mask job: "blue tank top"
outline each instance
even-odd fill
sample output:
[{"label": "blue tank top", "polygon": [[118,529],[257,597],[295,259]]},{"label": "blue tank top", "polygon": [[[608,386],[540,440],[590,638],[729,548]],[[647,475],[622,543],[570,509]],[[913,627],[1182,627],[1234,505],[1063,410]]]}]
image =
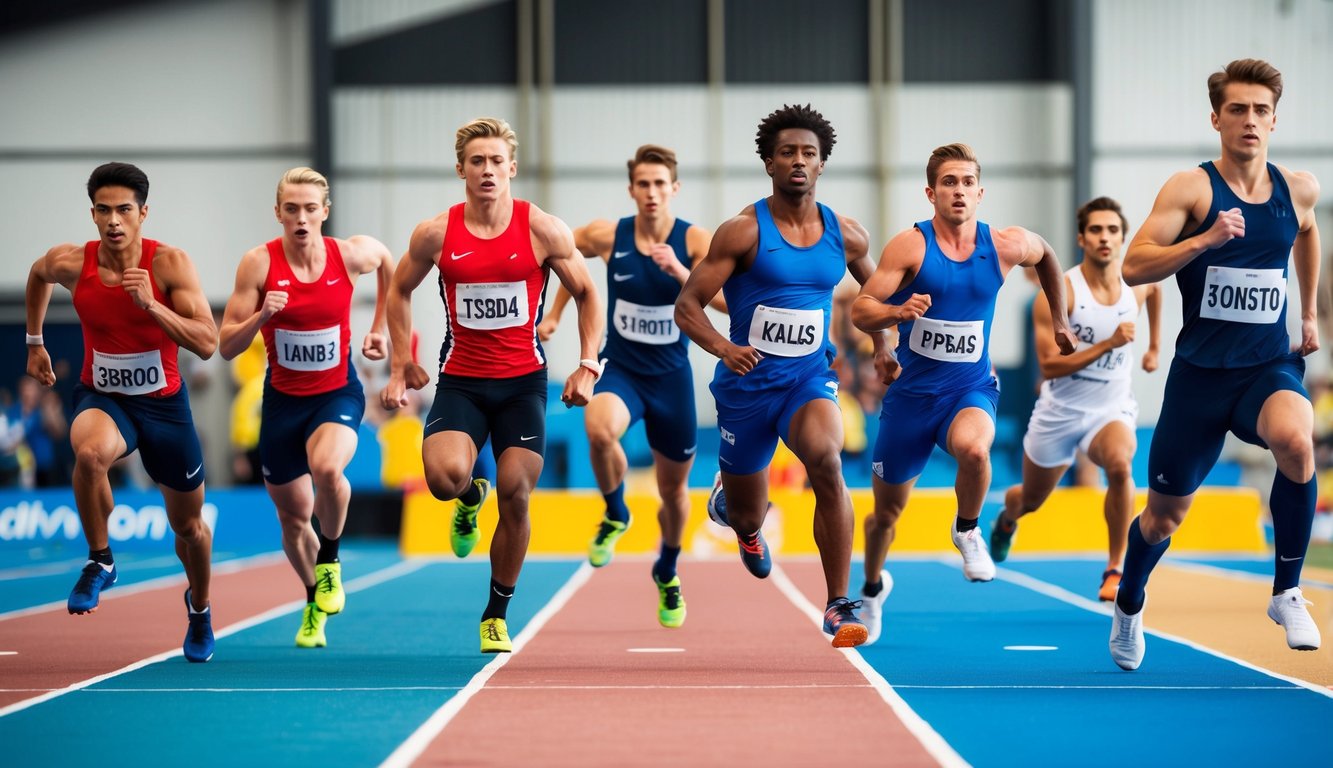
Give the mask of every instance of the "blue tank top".
[{"label": "blue tank top", "polygon": [[1176,343],[1176,355],[1196,366],[1210,368],[1235,368],[1259,365],[1287,354],[1291,350],[1286,321],[1286,292],[1289,256],[1300,225],[1282,172],[1271,163],[1267,165],[1273,192],[1268,202],[1253,204],[1240,200],[1210,161],[1199,164],[1209,175],[1212,197],[1209,215],[1195,231],[1180,238],[1177,242],[1205,231],[1215,223],[1217,212],[1239,207],[1245,219],[1245,237],[1236,238],[1218,248],[1205,251],[1175,274],[1183,306],[1183,325]]},{"label": "blue tank top", "polygon": [[984,385],[994,378],[988,348],[997,295],[1004,281],[998,254],[994,246],[989,225],[978,221],[975,247],[970,257],[963,261],[955,261],[947,257],[939,246],[930,220],[915,225],[925,238],[926,246],[920,269],[911,283],[888,298],[887,303],[902,304],[914,293],[929,294],[932,303],[924,316],[913,322],[900,324],[896,355],[903,369],[891,389],[910,395],[935,395],[962,391]]},{"label": "blue tank top", "polygon": [[783,238],[773,221],[765,198],[754,204],[758,228],[758,240],[754,261],[747,271],[733,274],[722,287],[730,315],[729,339],[737,345],[756,347],[765,358],[743,378],[718,362],[713,387],[743,391],[789,387],[828,370],[836,352],[827,335],[834,289],[846,271],[845,247],[835,212],[817,203],[825,231],[817,242],[807,247],[792,246]]},{"label": "blue tank top", "polygon": [[[647,256],[637,251],[634,235],[634,216],[622,218],[617,225],[612,254],[607,266],[607,339],[602,354],[629,372],[639,374],[659,374],[677,370],[688,363],[688,337],[681,333],[674,320],[674,302],[680,291],[680,283],[664,272]],[[665,242],[674,250],[679,261],[688,268],[691,263],[686,243],[686,233],[691,224],[678,218]]]}]

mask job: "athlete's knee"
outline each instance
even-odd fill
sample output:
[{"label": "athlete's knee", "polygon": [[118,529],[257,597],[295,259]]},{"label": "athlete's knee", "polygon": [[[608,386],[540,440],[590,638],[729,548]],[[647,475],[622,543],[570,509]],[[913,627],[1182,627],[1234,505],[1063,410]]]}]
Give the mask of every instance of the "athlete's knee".
[{"label": "athlete's knee", "polygon": [[425,471],[425,478],[427,486],[434,497],[443,501],[447,501],[455,499],[466,491],[470,478],[467,473],[459,473],[442,467],[431,468],[427,467]]},{"label": "athlete's knee", "polygon": [[989,446],[982,441],[974,441],[955,447],[955,459],[959,466],[970,471],[975,471],[985,467],[989,464]]},{"label": "athlete's knee", "polygon": [[1106,458],[1102,467],[1105,472],[1108,484],[1119,484],[1130,481],[1132,476],[1132,455],[1127,453],[1117,453]]},{"label": "athlete's knee", "polygon": [[836,488],[837,484],[842,483],[842,466],[840,453],[833,449],[826,449],[807,456],[804,466],[812,485],[816,487],[822,484],[828,486]]},{"label": "athlete's knee", "polygon": [[84,444],[75,449],[75,472],[90,474],[96,476],[105,475],[116,459],[99,446]]},{"label": "athlete's knee", "polygon": [[317,492],[326,493],[334,493],[345,480],[342,467],[337,461],[320,460],[310,462],[310,472],[312,481]]},{"label": "athlete's knee", "polygon": [[587,439],[591,450],[599,453],[611,450],[618,444],[620,435],[606,423],[587,423],[586,428]]},{"label": "athlete's knee", "polygon": [[867,532],[889,529],[895,527],[905,507],[897,504],[876,504],[871,514],[866,517],[865,528]]},{"label": "athlete's knee", "polygon": [[1313,471],[1314,456],[1313,443],[1313,436],[1311,432],[1285,427],[1275,431],[1276,434],[1269,436],[1267,442],[1279,466],[1295,469],[1309,467],[1309,471]]},{"label": "athlete's knee", "polygon": [[189,543],[196,543],[209,535],[209,530],[202,518],[202,514],[194,514],[172,522],[172,529],[177,537]]},{"label": "athlete's knee", "polygon": [[1156,510],[1146,507],[1139,517],[1138,522],[1141,534],[1148,543],[1154,545],[1174,534],[1182,524],[1187,510],[1183,508],[1178,510],[1174,509],[1166,509]]}]

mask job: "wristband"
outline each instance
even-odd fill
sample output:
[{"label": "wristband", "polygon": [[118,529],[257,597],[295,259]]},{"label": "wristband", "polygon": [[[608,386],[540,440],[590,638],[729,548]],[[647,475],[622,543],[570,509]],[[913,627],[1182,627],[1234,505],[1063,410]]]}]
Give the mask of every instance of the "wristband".
[{"label": "wristband", "polygon": [[579,359],[579,366],[587,369],[594,374],[595,380],[600,380],[604,369],[604,364],[598,360],[594,359]]},{"label": "wristband", "polygon": [[29,346],[44,346],[44,340],[43,335],[39,333],[40,334],[26,334],[26,344]]}]

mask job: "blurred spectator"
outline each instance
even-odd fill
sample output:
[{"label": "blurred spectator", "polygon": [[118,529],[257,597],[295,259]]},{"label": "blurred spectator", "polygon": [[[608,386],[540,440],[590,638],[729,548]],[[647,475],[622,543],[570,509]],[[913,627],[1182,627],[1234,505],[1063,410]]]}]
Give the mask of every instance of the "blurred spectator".
[{"label": "blurred spectator", "polygon": [[234,481],[238,484],[260,485],[263,481],[258,446],[260,430],[263,384],[267,362],[262,336],[256,334],[250,346],[232,361],[232,377],[238,388],[232,403],[230,418],[230,439],[232,450],[232,472]]},{"label": "blurred spectator", "polygon": [[25,457],[21,447],[16,446],[16,452],[22,459],[23,474],[28,480],[22,483],[26,487],[50,487],[70,484],[69,467],[61,462],[57,449],[58,444],[67,439],[69,423],[59,396],[56,392],[43,389],[37,381],[25,375],[18,380],[18,401],[8,408],[5,417],[10,432],[17,432],[17,437],[25,444],[29,454]]}]

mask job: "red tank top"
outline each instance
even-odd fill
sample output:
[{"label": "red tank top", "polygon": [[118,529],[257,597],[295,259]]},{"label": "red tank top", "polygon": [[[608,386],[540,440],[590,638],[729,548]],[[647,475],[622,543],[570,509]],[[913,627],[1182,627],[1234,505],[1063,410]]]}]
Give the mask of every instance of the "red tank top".
[{"label": "red tank top", "polygon": [[[84,264],[74,291],[73,304],[81,323],[85,354],[80,380],[83,384],[100,392],[119,395],[165,397],[177,393],[181,384],[177,364],[178,346],[152,317],[137,306],[121,285],[107,286],[101,280],[98,267],[99,240],[85,243]],[[159,243],[153,240],[142,239],[142,255],[137,266],[152,273],[153,259]],[[154,298],[168,308],[175,309],[154,280],[150,280]]]},{"label": "red tank top", "polygon": [[537,264],[531,241],[529,225],[530,203],[515,199],[511,221],[505,232],[490,240],[474,236],[464,225],[464,203],[450,208],[447,229],[438,264],[441,293],[446,309],[448,326],[441,352],[441,371],[452,375],[489,378],[509,378],[544,369],[546,362],[534,328],[543,307],[548,268]]},{"label": "red tank top", "polygon": [[320,394],[338,389],[349,383],[348,364],[350,333],[349,318],[353,287],[336,241],[325,236],[326,259],[323,273],[311,283],[305,283],[296,278],[286,257],[280,237],[267,243],[270,263],[263,291],[284,291],[288,293],[287,305],[260,328],[267,352],[271,385],[280,392],[293,395]]}]

